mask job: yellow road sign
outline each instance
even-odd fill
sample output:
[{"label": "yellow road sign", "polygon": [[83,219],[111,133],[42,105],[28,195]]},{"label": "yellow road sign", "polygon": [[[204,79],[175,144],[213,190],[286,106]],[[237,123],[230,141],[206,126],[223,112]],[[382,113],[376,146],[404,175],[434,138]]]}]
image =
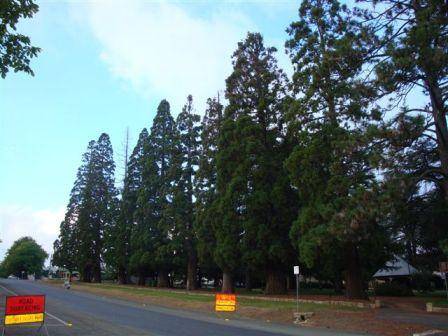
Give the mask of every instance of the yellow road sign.
[{"label": "yellow road sign", "polygon": [[5,325],[19,324],[24,323],[34,323],[43,322],[44,320],[44,313],[38,313],[34,314],[30,314],[12,315],[6,315],[5,318]]},{"label": "yellow road sign", "polygon": [[216,305],[215,310],[217,311],[232,312],[236,310],[236,307],[234,306],[222,306]]}]

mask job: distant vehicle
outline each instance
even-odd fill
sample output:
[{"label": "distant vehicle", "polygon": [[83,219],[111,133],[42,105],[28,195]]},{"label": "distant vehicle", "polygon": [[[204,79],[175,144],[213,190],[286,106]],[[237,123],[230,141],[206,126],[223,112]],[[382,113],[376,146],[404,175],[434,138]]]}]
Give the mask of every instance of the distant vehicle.
[{"label": "distant vehicle", "polygon": [[16,280],[19,278],[13,275],[9,275],[8,278],[8,279],[12,279]]}]

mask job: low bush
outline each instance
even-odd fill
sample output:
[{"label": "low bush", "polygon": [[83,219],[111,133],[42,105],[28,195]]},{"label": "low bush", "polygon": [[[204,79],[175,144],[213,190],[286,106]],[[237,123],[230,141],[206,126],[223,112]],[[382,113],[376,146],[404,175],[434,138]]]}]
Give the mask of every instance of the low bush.
[{"label": "low bush", "polygon": [[391,283],[386,283],[378,284],[375,288],[375,294],[379,296],[412,296],[413,294],[412,289],[407,286],[404,284],[393,282],[389,282]]}]

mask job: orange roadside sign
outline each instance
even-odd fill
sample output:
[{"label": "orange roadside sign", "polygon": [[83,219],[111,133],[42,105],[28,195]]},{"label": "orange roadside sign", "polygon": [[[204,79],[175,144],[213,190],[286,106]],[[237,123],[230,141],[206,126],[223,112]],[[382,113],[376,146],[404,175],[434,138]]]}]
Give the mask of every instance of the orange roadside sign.
[{"label": "orange roadside sign", "polygon": [[216,294],[215,303],[215,311],[217,311],[232,312],[236,310],[236,295],[232,294]]}]

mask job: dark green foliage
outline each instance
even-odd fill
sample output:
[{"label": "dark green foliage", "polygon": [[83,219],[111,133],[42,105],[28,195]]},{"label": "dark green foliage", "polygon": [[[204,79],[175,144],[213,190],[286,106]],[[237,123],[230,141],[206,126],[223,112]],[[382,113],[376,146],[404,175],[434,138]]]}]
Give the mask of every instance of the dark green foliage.
[{"label": "dark green foliage", "polygon": [[142,175],[144,163],[145,146],[147,146],[149,136],[147,130],[143,129],[140,134],[138,141],[129,159],[125,176],[123,189],[121,194],[120,209],[116,226],[111,235],[113,251],[112,257],[109,263],[116,266],[118,274],[118,279],[120,283],[126,283],[129,276],[129,260],[131,252],[131,237],[132,231],[135,225],[134,214],[137,207],[138,192],[142,186]]},{"label": "dark green foliage", "polygon": [[[373,1],[376,5],[358,11],[358,15],[363,18],[371,30],[377,33],[377,40],[368,56],[376,75],[375,80],[383,95],[388,96],[393,116],[389,121],[389,132],[385,135],[388,141],[387,176],[390,184],[394,186],[395,208],[393,220],[397,230],[397,234],[406,254],[413,264],[423,269],[433,269],[443,256],[439,240],[445,239],[448,228],[446,218],[448,195],[448,147],[447,106],[448,90],[447,82],[448,68],[448,4],[444,0],[418,1],[385,1]],[[406,99],[415,95],[420,91],[419,99]]]},{"label": "dark green foliage", "polygon": [[[418,91],[422,91],[426,99],[422,101],[417,101],[410,107],[406,101],[404,107],[396,116],[399,123],[406,115],[410,122],[418,123],[422,118],[427,120],[421,135],[429,145],[419,154],[421,159],[437,154],[437,161],[430,164],[421,172],[420,179],[434,183],[443,190],[444,196],[448,203],[448,128],[447,124],[448,106],[448,88],[447,84],[448,66],[448,4],[443,0],[417,1],[406,0],[397,2],[386,0],[373,2],[378,7],[366,9],[358,13],[369,22],[371,29],[379,33],[378,40],[369,56],[372,61],[376,71],[376,80],[385,95],[389,94],[392,102],[396,105],[401,104],[404,99]],[[406,151],[408,146],[404,146],[401,150]],[[377,12],[380,7],[382,14]]]},{"label": "dark green foliage", "polygon": [[81,273],[83,281],[101,281],[101,264],[108,255],[112,255],[115,247],[111,242],[111,236],[116,224],[117,208],[117,192],[114,185],[114,173],[115,165],[113,161],[113,154],[109,136],[103,133],[97,141],[90,141],[87,152],[83,156],[83,165],[78,169],[77,179],[71,195],[65,218],[61,225],[61,230],[59,238],[55,243],[55,257],[52,262],[56,265],[72,269],[76,266],[77,270]]},{"label": "dark green foliage", "polygon": [[39,277],[42,273],[44,263],[48,255],[36,241],[30,237],[24,237],[15,241],[11,247],[9,248],[3,261],[0,266],[2,274],[6,276],[13,274],[18,277],[26,276],[34,274]]},{"label": "dark green foliage", "polygon": [[[222,290],[229,293],[242,278],[248,290],[252,283],[265,286],[265,293],[284,293],[292,265],[300,263],[303,274],[342,292],[344,279],[347,298],[363,298],[366,281],[394,254],[403,254],[417,268],[430,272],[447,256],[448,135],[446,122],[447,102],[447,5],[443,0],[419,1],[373,1],[385,12],[375,13],[376,8],[351,9],[335,0],[303,0],[299,10],[299,17],[287,30],[291,38],[285,44],[294,68],[291,84],[277,65],[275,48],[265,47],[260,33],[250,33],[238,46],[232,57],[233,70],[226,82],[226,109],[217,98],[208,100],[203,122],[193,110],[193,100],[191,94],[175,123],[166,100],[160,102],[149,134],[143,129],[127,167],[121,199],[118,205],[113,180],[112,150],[107,134],[90,143],[72,191],[59,238],[55,243],[54,264],[81,271],[84,281],[100,280],[101,265],[125,283],[132,274],[138,276],[140,285],[144,285],[148,277],[160,287],[172,286],[174,280],[186,280],[187,289],[194,289],[201,278],[217,280],[222,276]],[[420,87],[429,100],[421,106],[408,106],[404,98]],[[385,295],[407,293],[410,289],[392,284],[377,289]],[[424,288],[426,282],[420,279],[417,286]]]},{"label": "dark green foliage", "polygon": [[143,145],[141,186],[138,190],[136,208],[133,216],[135,223],[132,228],[131,237],[131,245],[130,272],[139,276],[139,285],[143,285],[145,277],[155,271],[154,255],[155,251],[154,238],[159,232],[157,228],[157,224],[160,217],[160,209],[157,197],[159,179],[158,174],[158,169],[155,158],[153,148],[150,144],[149,140]]},{"label": "dark green foliage", "polygon": [[158,286],[165,287],[169,285],[168,280],[168,272],[172,269],[175,250],[172,245],[176,243],[173,239],[174,230],[173,221],[173,214],[170,210],[171,203],[173,202],[173,192],[172,185],[175,180],[175,176],[173,170],[175,156],[178,149],[178,137],[175,122],[170,112],[170,107],[168,101],[162,100],[158,107],[157,113],[154,119],[149,138],[149,155],[145,156],[146,160],[145,168],[148,175],[148,184],[144,183],[143,188],[146,192],[142,201],[142,210],[147,218],[146,222],[149,227],[151,240],[150,245],[154,252],[151,257],[154,269],[156,270],[158,278]]},{"label": "dark green foliage", "polygon": [[101,265],[97,262],[108,261],[109,256],[114,256],[115,243],[112,239],[116,224],[118,209],[117,191],[115,187],[115,178],[114,180],[115,164],[113,158],[113,151],[109,136],[103,132],[97,141],[97,150],[94,152],[99,156],[95,156],[93,161],[94,165],[94,173],[92,176],[94,210],[90,217],[95,223],[93,227],[95,234],[95,239],[93,245],[93,249],[95,253],[94,257],[96,264],[94,268],[94,280],[101,281]]},{"label": "dark green foliage", "polygon": [[222,120],[223,106],[217,98],[207,99],[207,107],[201,124],[202,128],[199,168],[196,175],[195,186],[195,193],[197,198],[196,205],[194,230],[197,236],[197,246],[200,268],[211,278],[216,278],[220,272],[213,259],[213,253],[216,242],[213,227],[213,222],[216,218],[215,202],[217,195],[217,187],[216,189],[217,175],[216,158],[218,151],[218,139],[220,132],[220,127]]},{"label": "dark green foliage", "polygon": [[15,33],[18,23],[21,18],[30,18],[38,12],[39,6],[32,0],[2,0],[0,4],[0,74],[3,79],[12,68],[15,72],[22,71],[34,75],[33,71],[29,65],[32,58],[37,56],[41,49],[31,46],[30,38],[22,34]]},{"label": "dark green foliage", "polygon": [[[443,251],[443,247],[439,242],[448,239],[448,228],[446,218],[448,218],[448,209],[446,206],[442,191],[439,189],[431,189],[426,193],[418,192],[418,187],[410,181],[404,182],[400,179],[395,193],[394,210],[391,215],[397,234],[396,233],[397,240],[403,248],[403,252],[412,265],[423,271],[429,272],[438,269],[438,262],[446,260],[446,256]],[[395,176],[398,179],[400,175]]]},{"label": "dark green foliage", "polygon": [[411,288],[404,283],[396,282],[391,282],[387,283],[384,283],[376,285],[375,290],[375,295],[382,296],[413,296],[413,292],[412,292]]},{"label": "dark green foliage", "polygon": [[369,41],[374,39],[353,19],[348,9],[336,1],[303,1],[299,11],[300,20],[290,25],[289,32],[291,39],[286,43],[295,68],[293,80],[294,91],[304,94],[292,106],[290,114],[292,132],[297,132],[298,143],[286,163],[293,183],[298,189],[303,206],[291,230],[291,237],[300,250],[300,257],[310,268],[318,261],[335,272],[344,269],[348,297],[363,297],[363,271],[372,272],[384,263],[388,255],[389,238],[385,218],[381,216],[386,210],[387,202],[381,191],[382,187],[375,173],[382,149],[376,145],[379,141],[378,119],[381,115],[371,104],[377,97],[375,88],[362,79],[364,57]]},{"label": "dark green foliage", "polygon": [[189,95],[186,104],[176,120],[177,135],[178,137],[177,150],[171,172],[174,180],[172,191],[173,198],[170,207],[171,214],[173,215],[174,231],[173,233],[174,239],[177,243],[177,252],[186,258],[187,272],[187,289],[195,289],[197,282],[197,264],[196,237],[193,229],[194,221],[194,186],[196,178],[196,171],[199,164],[200,138],[200,116],[194,113],[193,108],[193,100],[191,95]]},{"label": "dark green foliage", "polygon": [[285,269],[292,250],[287,235],[295,210],[296,201],[290,198],[293,193],[282,164],[286,157],[283,131],[284,123],[284,105],[286,77],[278,67],[274,56],[275,48],[265,48],[260,34],[250,32],[245,41],[238,44],[238,48],[233,55],[234,70],[227,80],[226,97],[229,103],[225,111],[225,117],[221,131],[217,161],[218,174],[219,210],[222,220],[215,225],[217,244],[215,255],[216,261],[223,271],[235,272],[242,262],[246,273],[250,273],[261,267],[267,278],[267,292],[281,292],[285,290],[285,279],[281,274]]},{"label": "dark green foliage", "polygon": [[90,141],[87,152],[83,154],[82,160],[82,164],[78,169],[75,182],[70,194],[70,198],[65,215],[64,221],[60,225],[60,231],[59,238],[54,243],[54,251],[52,263],[54,265],[66,268],[69,270],[76,270],[78,265],[76,258],[78,254],[79,245],[76,243],[79,241],[77,236],[79,215],[87,182],[87,168],[91,159],[91,154],[93,150],[94,141]]}]

